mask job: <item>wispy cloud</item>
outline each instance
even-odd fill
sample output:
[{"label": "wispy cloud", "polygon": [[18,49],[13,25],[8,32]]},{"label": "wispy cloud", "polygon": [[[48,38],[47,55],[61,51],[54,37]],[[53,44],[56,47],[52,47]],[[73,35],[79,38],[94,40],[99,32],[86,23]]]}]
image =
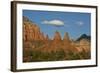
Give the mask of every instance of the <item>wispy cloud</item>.
[{"label": "wispy cloud", "polygon": [[83,26],[84,24],[84,22],[82,21],[78,21],[75,23],[79,26]]},{"label": "wispy cloud", "polygon": [[44,24],[57,26],[64,26],[64,22],[60,20],[55,19],[53,20],[44,20],[42,23]]}]

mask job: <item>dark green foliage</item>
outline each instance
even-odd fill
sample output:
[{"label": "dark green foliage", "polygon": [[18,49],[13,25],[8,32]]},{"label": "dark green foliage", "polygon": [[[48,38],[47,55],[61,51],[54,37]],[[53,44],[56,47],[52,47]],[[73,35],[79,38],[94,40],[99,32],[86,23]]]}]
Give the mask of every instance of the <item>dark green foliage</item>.
[{"label": "dark green foliage", "polygon": [[78,54],[82,57],[80,58],[87,59],[91,58],[91,54],[90,51],[85,52],[84,50]]},{"label": "dark green foliage", "polygon": [[66,59],[71,60],[75,60],[80,59],[80,54],[79,53],[75,53],[71,51],[67,53],[67,57],[69,58]]},{"label": "dark green foliage", "polygon": [[49,52],[45,52],[33,50],[29,51],[24,51],[23,55],[24,57],[25,59],[25,57],[29,59],[27,61],[23,60],[25,62],[33,62],[46,61],[55,61],[68,60],[75,60],[86,59],[90,59],[90,52],[86,52],[84,51],[75,53],[75,52],[70,51],[66,52],[63,50],[53,51]]}]

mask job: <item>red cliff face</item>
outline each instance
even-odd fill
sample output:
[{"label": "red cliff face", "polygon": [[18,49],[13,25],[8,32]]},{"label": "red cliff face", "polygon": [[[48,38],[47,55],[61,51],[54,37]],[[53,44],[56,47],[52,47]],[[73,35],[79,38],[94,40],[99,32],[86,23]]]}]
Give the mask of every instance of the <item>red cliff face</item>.
[{"label": "red cliff face", "polygon": [[[45,40],[46,38],[43,33],[40,31],[40,28],[36,24],[30,21],[28,18],[25,18],[25,17],[23,18],[23,46],[25,50],[32,50],[32,49],[35,49],[38,46],[39,43],[42,44],[40,43],[42,40]],[[43,42],[44,43],[44,41]],[[40,41],[40,42],[39,41]]]},{"label": "red cliff face", "polygon": [[24,22],[24,29],[23,27],[24,33],[24,40],[27,41],[42,40],[46,39],[45,38],[44,34],[40,32],[40,28],[35,24],[33,24],[29,22]]}]

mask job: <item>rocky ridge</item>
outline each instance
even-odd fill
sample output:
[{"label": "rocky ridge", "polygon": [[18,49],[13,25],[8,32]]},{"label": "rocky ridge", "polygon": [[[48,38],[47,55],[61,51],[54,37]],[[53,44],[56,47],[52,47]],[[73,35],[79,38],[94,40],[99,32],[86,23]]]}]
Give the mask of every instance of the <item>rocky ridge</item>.
[{"label": "rocky ridge", "polygon": [[[48,35],[44,35],[43,31],[42,33],[39,27],[34,23],[27,18],[28,17],[23,17],[23,26],[24,24],[23,31],[24,31],[23,35],[24,39],[23,37],[24,43],[24,48],[28,50],[31,49],[36,49],[47,52],[56,51],[62,49],[65,51],[78,51],[79,49],[78,50],[75,44],[74,45],[70,44],[72,43],[69,36],[67,32],[65,33],[63,39],[62,39],[60,34],[57,30],[56,33],[55,31],[54,38],[51,40]],[[83,42],[84,40],[83,41],[81,40],[84,36],[87,36],[85,35],[84,34],[82,38],[80,37],[77,41]]]}]

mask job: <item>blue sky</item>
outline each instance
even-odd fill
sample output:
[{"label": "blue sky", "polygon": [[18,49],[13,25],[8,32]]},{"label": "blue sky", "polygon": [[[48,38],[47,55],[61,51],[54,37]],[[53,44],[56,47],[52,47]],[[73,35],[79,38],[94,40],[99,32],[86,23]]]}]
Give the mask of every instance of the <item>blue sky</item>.
[{"label": "blue sky", "polygon": [[75,39],[79,37],[80,35],[85,34],[90,35],[91,33],[90,29],[91,27],[91,15],[90,13],[86,13],[72,12],[65,12],[49,11],[44,11],[28,10],[23,10],[23,16],[24,16],[28,17],[31,21],[35,23],[39,26],[41,31],[46,35],[47,35],[51,38],[55,37],[54,36],[55,31],[59,31],[62,37],[63,37],[65,32],[68,32],[70,37],[73,39]]}]

